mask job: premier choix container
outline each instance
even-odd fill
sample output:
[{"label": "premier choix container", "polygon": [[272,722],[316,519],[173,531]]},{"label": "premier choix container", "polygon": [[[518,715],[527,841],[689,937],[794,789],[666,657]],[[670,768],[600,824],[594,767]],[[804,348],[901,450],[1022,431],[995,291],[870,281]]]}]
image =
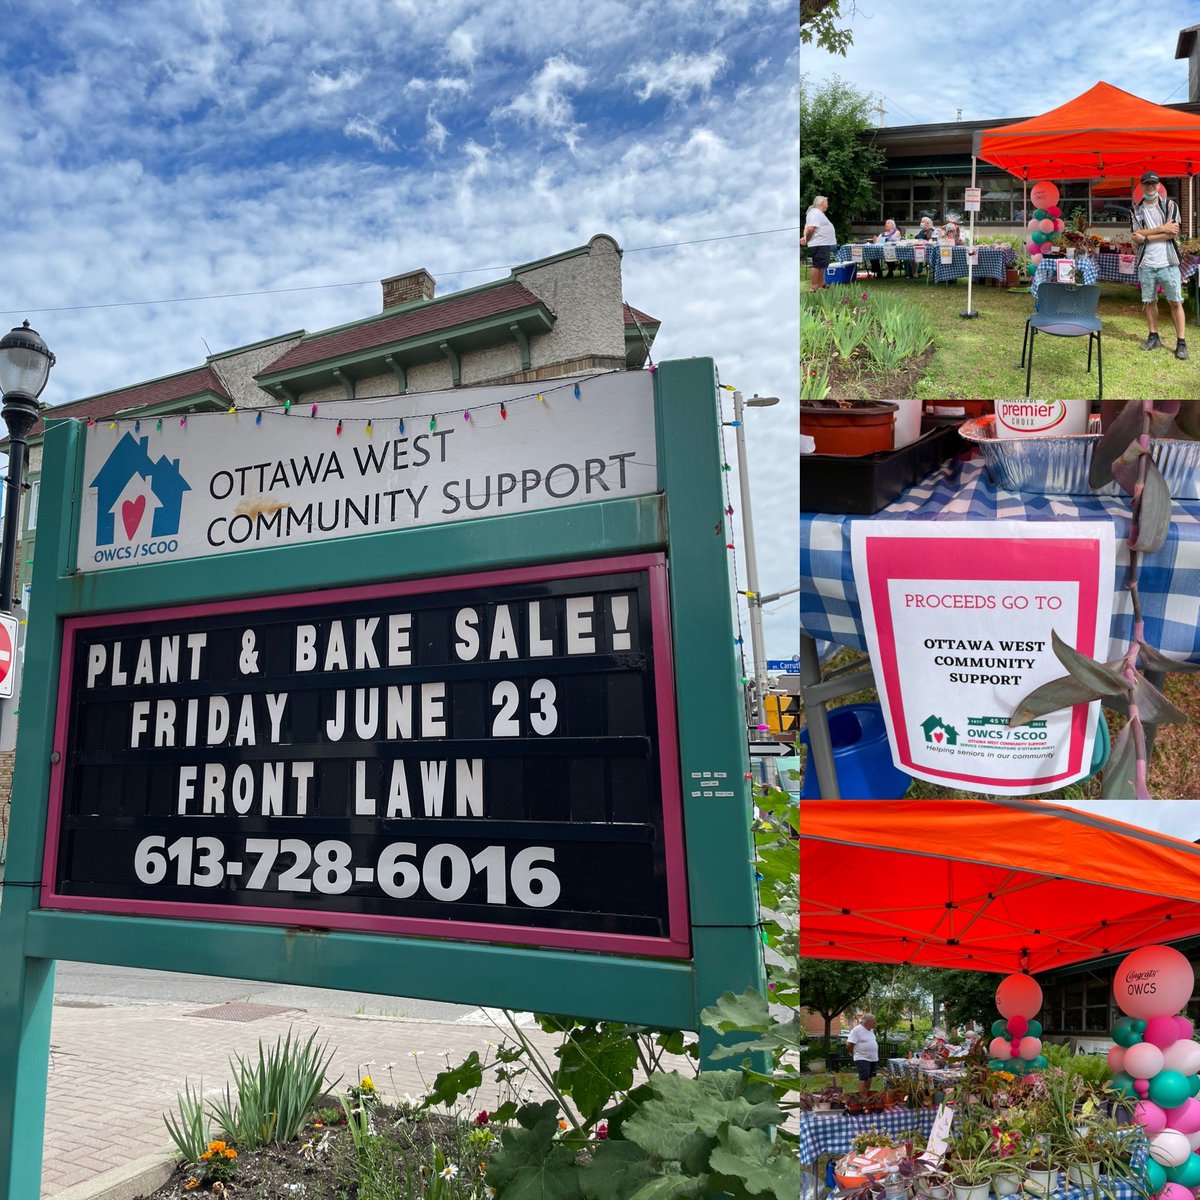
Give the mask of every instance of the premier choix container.
[{"label": "premier choix container", "polygon": [[1024,438],[1028,437],[1082,435],[1087,433],[1091,407],[1090,400],[996,400],[995,405],[995,435],[999,438]]}]

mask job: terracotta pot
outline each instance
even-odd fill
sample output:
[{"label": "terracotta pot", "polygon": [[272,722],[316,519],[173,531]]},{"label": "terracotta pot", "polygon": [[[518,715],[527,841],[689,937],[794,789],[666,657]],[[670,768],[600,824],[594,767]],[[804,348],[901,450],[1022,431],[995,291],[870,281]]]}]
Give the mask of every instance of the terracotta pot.
[{"label": "terracotta pot", "polygon": [[894,428],[898,404],[894,402],[870,402],[871,407],[838,408],[834,407],[808,407],[802,401],[800,411],[800,433],[813,437],[816,443],[816,453],[844,456],[859,456],[891,450],[894,444]]},{"label": "terracotta pot", "polygon": [[1007,267],[1005,277],[1005,286],[1008,288],[1014,288],[1018,286],[1019,276],[1018,271],[1016,267]]}]

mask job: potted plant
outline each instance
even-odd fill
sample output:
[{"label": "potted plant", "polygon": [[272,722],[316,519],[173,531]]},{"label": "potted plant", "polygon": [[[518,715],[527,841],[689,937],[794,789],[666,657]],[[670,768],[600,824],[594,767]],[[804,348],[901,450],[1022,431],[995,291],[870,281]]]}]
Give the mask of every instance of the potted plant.
[{"label": "potted plant", "polygon": [[832,1084],[812,1094],[813,1112],[831,1112],[843,1107],[844,1098],[841,1089]]},{"label": "potted plant", "polygon": [[1046,1135],[1038,1135],[1029,1147],[1029,1157],[1025,1165],[1027,1188],[1035,1196],[1048,1197],[1058,1190],[1059,1170],[1053,1159],[1050,1140]]},{"label": "potted plant", "polygon": [[987,1200],[993,1179],[1002,1166],[993,1155],[986,1137],[980,1142],[974,1142],[965,1134],[959,1137],[954,1148],[946,1158],[946,1170],[950,1178],[956,1200]]},{"label": "potted plant", "polygon": [[862,400],[801,399],[799,415],[800,432],[815,439],[817,453],[845,456],[859,456],[892,449],[898,404],[893,402]]}]

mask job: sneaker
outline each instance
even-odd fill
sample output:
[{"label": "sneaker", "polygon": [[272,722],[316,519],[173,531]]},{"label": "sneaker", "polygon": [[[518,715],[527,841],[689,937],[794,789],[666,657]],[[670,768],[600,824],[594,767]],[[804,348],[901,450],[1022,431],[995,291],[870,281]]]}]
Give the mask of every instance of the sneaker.
[{"label": "sneaker", "polygon": [[1177,341],[1174,353],[1176,358],[1180,360],[1187,360],[1188,354],[1185,340],[1179,339]]},{"label": "sneaker", "polygon": [[1159,336],[1156,332],[1149,334],[1147,338],[1141,345],[1141,349],[1149,351],[1161,348],[1162,343]]}]

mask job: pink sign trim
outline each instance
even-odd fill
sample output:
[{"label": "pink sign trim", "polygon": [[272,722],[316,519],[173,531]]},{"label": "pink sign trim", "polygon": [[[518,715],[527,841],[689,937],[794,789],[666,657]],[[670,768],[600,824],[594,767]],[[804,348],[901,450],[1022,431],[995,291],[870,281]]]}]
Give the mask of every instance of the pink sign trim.
[{"label": "pink sign trim", "polygon": [[[902,704],[895,631],[887,591],[888,581],[913,577],[913,562],[921,562],[921,579],[957,582],[963,575],[962,563],[969,562],[968,576],[983,581],[1073,582],[1079,585],[1079,611],[1074,645],[1095,646],[1100,546],[1096,539],[988,539],[987,559],[978,558],[979,538],[941,538],[867,537],[864,544],[870,592],[868,600],[874,612],[895,742],[902,767],[961,783],[990,784],[990,777],[947,771],[915,764]],[[1007,781],[1015,786],[1030,787],[1049,785],[1081,776],[1089,709],[1083,704],[1072,711],[1067,770],[1056,774]],[[932,543],[940,553],[931,562],[927,552]]]},{"label": "pink sign trim", "polygon": [[[42,908],[121,915],[237,922],[293,927],[339,929],[397,936],[429,936],[445,939],[683,959],[691,956],[681,790],[666,557],[661,552],[308,592],[69,618],[64,621],[54,745],[60,757],[52,767],[40,898]],[[56,893],[55,884],[66,767],[65,751],[71,706],[71,669],[79,631],[114,624],[141,624],[238,612],[261,612],[268,599],[273,612],[313,604],[413,595],[519,583],[583,578],[628,571],[647,572],[655,655],[654,674],[662,798],[669,934],[665,938],[525,926],[325,912],[310,910],[81,897]]]}]

